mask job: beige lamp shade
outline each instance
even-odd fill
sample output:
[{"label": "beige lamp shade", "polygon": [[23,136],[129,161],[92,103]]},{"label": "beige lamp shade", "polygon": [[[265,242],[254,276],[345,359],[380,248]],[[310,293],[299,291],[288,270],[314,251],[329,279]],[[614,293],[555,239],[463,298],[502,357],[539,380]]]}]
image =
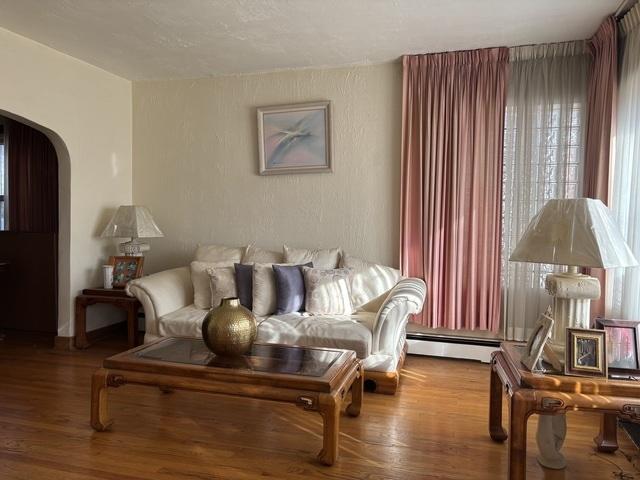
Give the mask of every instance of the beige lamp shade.
[{"label": "beige lamp shade", "polygon": [[509,260],[514,261],[586,267],[609,268],[637,266],[638,263],[623,237],[610,210],[599,200],[584,198],[576,199],[556,199],[548,201],[531,221],[511,255]]},{"label": "beige lamp shade", "polygon": [[147,238],[164,237],[163,233],[156,224],[147,208],[142,206],[125,205],[127,206],[120,206],[105,229],[102,233],[101,237],[113,237],[120,238],[129,237],[133,239],[138,238]]}]

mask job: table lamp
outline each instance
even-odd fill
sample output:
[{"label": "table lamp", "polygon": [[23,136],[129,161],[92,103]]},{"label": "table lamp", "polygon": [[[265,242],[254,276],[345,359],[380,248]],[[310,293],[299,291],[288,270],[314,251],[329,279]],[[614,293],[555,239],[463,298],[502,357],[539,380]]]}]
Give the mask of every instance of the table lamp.
[{"label": "table lamp", "polygon": [[119,238],[128,237],[132,240],[119,244],[119,250],[127,256],[142,256],[142,253],[150,250],[150,246],[148,243],[140,242],[138,238],[149,238],[164,237],[163,233],[156,224],[147,208],[142,206],[126,205],[119,207],[104,230],[101,235],[102,238]]},{"label": "table lamp", "polygon": [[510,261],[564,265],[568,267],[565,272],[548,274],[545,280],[545,288],[552,297],[552,314],[554,321],[551,345],[559,353],[564,351],[566,327],[590,328],[590,305],[592,300],[600,297],[600,283],[597,278],[580,273],[578,267],[615,268],[637,266],[638,262],[624,240],[611,212],[600,200],[586,198],[549,200],[530,222],[510,257]]}]

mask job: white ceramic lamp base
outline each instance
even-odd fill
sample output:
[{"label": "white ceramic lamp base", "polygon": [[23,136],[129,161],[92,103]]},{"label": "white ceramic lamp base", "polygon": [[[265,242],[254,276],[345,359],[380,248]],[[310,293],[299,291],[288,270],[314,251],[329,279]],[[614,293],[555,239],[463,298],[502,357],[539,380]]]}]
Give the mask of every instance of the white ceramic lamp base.
[{"label": "white ceramic lamp base", "polygon": [[130,241],[119,244],[119,251],[126,256],[143,256],[143,253],[150,250],[150,246],[148,243],[140,242],[136,237]]}]

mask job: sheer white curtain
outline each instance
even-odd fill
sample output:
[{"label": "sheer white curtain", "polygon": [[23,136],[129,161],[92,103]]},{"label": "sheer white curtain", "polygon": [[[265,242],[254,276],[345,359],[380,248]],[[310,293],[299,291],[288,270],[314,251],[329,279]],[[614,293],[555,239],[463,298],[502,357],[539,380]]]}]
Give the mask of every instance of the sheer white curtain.
[{"label": "sheer white curtain", "polygon": [[553,266],[510,262],[508,258],[530,220],[549,199],[578,197],[582,190],[583,142],[587,89],[587,69],[590,61],[584,41],[545,45],[518,47],[510,49],[510,70],[505,122],[504,155],[503,234],[502,273],[503,277],[502,310],[505,338],[517,340],[526,339],[540,313],[544,311],[551,299],[544,289],[544,276],[554,270]]},{"label": "sheer white curtain", "polygon": [[[622,64],[619,77],[618,104],[615,163],[612,170],[613,181],[610,198],[610,206],[616,217],[623,234],[636,257],[640,259],[640,33],[640,4],[636,4],[632,10],[625,15],[620,25],[622,50]],[[640,267],[611,270],[607,271],[607,316],[627,319],[640,320]]]}]

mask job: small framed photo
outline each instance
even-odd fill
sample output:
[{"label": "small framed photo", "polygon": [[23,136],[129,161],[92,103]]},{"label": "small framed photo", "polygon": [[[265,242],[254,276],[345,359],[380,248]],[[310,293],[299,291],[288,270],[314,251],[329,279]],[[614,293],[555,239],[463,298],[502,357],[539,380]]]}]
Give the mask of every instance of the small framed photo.
[{"label": "small framed photo", "polygon": [[549,314],[549,309],[546,313],[541,314],[535,325],[533,332],[529,338],[524,353],[521,358],[521,362],[532,372],[543,371],[539,364],[541,357],[552,331],[554,320]]},{"label": "small framed photo", "polygon": [[143,270],[144,257],[140,256],[111,256],[108,264],[113,266],[113,288],[124,288],[129,281],[141,277]]},{"label": "small framed photo", "polygon": [[606,346],[607,340],[607,332],[604,330],[567,328],[566,346],[565,353],[565,374],[569,375],[584,376],[607,377],[608,373],[607,356]]},{"label": "small framed photo", "polygon": [[596,318],[595,323],[595,328],[607,331],[607,342],[606,347],[609,371],[613,372],[631,374],[640,374],[640,360],[639,356],[640,348],[640,321],[607,319],[601,318]]},{"label": "small framed photo", "polygon": [[329,100],[319,102],[257,108],[259,155],[259,175],[332,172],[331,122],[330,105]]}]

